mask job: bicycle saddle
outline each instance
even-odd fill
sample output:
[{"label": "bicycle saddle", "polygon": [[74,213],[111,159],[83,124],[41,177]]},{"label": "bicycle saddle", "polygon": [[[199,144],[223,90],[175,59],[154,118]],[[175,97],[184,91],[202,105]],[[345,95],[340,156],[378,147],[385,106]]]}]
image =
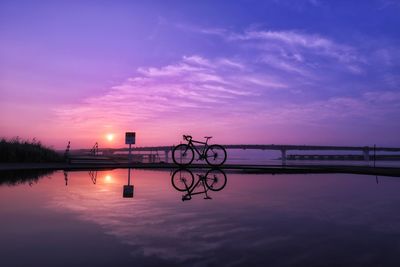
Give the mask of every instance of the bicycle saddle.
[{"label": "bicycle saddle", "polygon": [[211,136],[206,136],[203,138],[210,139],[213,137]]}]

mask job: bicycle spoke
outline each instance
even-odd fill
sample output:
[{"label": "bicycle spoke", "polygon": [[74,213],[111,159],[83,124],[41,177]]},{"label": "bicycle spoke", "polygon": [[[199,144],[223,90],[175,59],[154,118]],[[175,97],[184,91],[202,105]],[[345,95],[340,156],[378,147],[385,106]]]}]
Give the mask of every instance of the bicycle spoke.
[{"label": "bicycle spoke", "polygon": [[222,170],[218,169],[214,169],[209,171],[208,171],[206,175],[206,184],[209,189],[213,191],[217,191],[221,190],[225,187],[227,180],[226,175]]},{"label": "bicycle spoke", "polygon": [[182,166],[190,164],[193,161],[194,155],[193,149],[189,147],[189,146],[185,144],[181,144],[174,148],[173,153],[173,161],[177,164]]},{"label": "bicycle spoke", "polygon": [[217,166],[221,165],[225,162],[226,158],[226,152],[224,148],[222,146],[218,145],[211,145],[206,151],[206,159],[207,163],[213,166]]},{"label": "bicycle spoke", "polygon": [[184,169],[179,169],[172,174],[171,180],[173,187],[179,191],[187,191],[192,187],[194,180],[193,174],[188,170]]}]

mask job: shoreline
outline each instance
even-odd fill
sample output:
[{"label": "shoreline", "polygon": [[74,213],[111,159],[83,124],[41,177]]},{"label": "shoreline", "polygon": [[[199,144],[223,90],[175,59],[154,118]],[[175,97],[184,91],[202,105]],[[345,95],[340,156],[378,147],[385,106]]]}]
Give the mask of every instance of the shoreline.
[{"label": "shoreline", "polygon": [[[237,164],[225,164],[219,168],[229,172],[234,172],[258,174],[268,173],[275,174],[329,173],[346,173],[353,174],[374,175],[400,177],[400,167],[380,167],[337,165],[287,165],[259,165]],[[38,170],[54,170],[75,171],[111,169],[123,168],[124,169],[130,168],[139,169],[154,169],[165,170],[178,169],[178,166],[172,163],[85,163],[79,164],[57,163],[0,163],[0,171]],[[203,164],[193,164],[187,168],[190,169],[210,169],[210,166]]]}]

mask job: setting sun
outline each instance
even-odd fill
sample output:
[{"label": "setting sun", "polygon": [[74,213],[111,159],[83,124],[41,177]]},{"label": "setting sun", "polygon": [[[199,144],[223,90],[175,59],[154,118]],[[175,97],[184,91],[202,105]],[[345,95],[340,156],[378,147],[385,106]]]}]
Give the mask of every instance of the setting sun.
[{"label": "setting sun", "polygon": [[111,142],[111,140],[112,142],[114,138],[114,134],[110,133],[106,135],[106,139]]}]

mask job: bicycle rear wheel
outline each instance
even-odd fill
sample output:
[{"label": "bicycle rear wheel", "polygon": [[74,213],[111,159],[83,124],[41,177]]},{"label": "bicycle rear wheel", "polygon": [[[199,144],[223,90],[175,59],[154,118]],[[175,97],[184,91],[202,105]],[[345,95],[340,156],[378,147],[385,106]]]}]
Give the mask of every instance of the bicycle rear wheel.
[{"label": "bicycle rear wheel", "polygon": [[192,163],[192,162],[194,158],[194,152],[192,148],[189,145],[185,144],[180,144],[173,149],[172,155],[174,163],[180,166],[186,166]]},{"label": "bicycle rear wheel", "polygon": [[210,190],[215,191],[219,191],[223,189],[226,186],[227,180],[226,174],[221,170],[219,169],[212,169],[207,172],[205,177],[206,185]]},{"label": "bicycle rear wheel", "polygon": [[174,188],[179,191],[187,191],[193,186],[194,180],[193,174],[188,170],[184,169],[177,169],[173,174],[171,178],[171,181]]},{"label": "bicycle rear wheel", "polygon": [[208,147],[205,153],[207,163],[212,166],[220,166],[226,161],[227,155],[225,148],[220,145],[212,145]]}]

